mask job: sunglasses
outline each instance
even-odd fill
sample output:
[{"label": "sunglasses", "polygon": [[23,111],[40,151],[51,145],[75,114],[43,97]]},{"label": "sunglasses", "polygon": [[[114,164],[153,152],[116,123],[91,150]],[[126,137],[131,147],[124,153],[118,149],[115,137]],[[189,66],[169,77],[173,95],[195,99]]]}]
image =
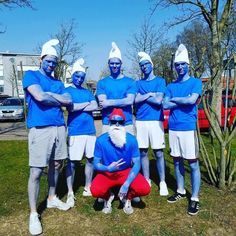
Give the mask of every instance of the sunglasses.
[{"label": "sunglasses", "polygon": [[120,125],[124,125],[125,123],[125,121],[123,120],[111,120],[110,123],[112,125],[116,125],[118,123]]}]

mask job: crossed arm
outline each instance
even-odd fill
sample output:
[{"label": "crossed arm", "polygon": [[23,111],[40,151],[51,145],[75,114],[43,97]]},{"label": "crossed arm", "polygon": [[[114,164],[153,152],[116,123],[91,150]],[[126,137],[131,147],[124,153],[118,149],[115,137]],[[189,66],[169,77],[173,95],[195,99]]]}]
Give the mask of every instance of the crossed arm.
[{"label": "crossed arm", "polygon": [[47,106],[67,106],[71,105],[72,102],[71,97],[68,93],[60,94],[58,94],[50,92],[44,92],[41,87],[41,86],[36,84],[34,85],[30,85],[27,89],[30,94],[39,102]]},{"label": "crossed arm", "polygon": [[77,103],[73,103],[73,109],[71,110],[72,112],[75,111],[83,110],[84,111],[93,111],[97,109],[98,107],[97,102],[95,101],[90,101],[92,102]]},{"label": "crossed arm", "polygon": [[194,93],[189,96],[183,97],[175,97],[171,98],[167,96],[164,99],[163,104],[163,108],[166,109],[171,109],[177,107],[179,105],[192,105],[196,103],[199,96],[199,94],[195,93]]},{"label": "crossed arm", "polygon": [[145,101],[147,101],[149,103],[159,105],[162,103],[163,98],[164,94],[159,92],[156,93],[152,92],[148,92],[150,93],[143,94],[143,95],[139,93],[136,95],[135,99],[135,103],[139,103]]},{"label": "crossed arm", "polygon": [[104,94],[100,94],[102,95],[98,95],[99,105],[100,107],[105,108],[113,106],[116,107],[122,107],[130,105],[132,105],[134,101],[135,95],[133,94],[127,94],[127,96],[125,98],[121,99],[107,99],[107,96]]}]

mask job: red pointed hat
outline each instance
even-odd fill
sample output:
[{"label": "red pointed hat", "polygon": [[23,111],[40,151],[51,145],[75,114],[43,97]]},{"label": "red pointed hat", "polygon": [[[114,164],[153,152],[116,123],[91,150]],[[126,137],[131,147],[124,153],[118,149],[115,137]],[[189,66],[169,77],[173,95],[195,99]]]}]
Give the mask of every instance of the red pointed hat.
[{"label": "red pointed hat", "polygon": [[121,120],[119,119],[125,120],[125,116],[123,110],[119,108],[114,108],[112,112],[109,117],[109,120],[118,120],[116,119]]}]

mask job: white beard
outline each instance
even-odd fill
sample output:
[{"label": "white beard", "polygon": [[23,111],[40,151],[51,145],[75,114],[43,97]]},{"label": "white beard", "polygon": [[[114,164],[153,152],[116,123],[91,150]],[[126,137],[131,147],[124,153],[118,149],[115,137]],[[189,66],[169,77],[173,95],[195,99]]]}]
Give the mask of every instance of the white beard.
[{"label": "white beard", "polygon": [[114,126],[110,126],[108,133],[110,138],[112,142],[116,147],[121,148],[125,145],[126,141],[126,134],[125,127],[119,126],[120,127]]}]

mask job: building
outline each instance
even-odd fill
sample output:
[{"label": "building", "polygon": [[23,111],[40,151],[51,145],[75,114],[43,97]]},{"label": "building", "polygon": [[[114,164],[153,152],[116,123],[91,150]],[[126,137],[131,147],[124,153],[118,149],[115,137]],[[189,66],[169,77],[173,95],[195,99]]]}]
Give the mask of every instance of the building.
[{"label": "building", "polygon": [[15,96],[23,97],[24,95],[23,89],[22,86],[22,79],[25,71],[30,70],[36,70],[39,68],[40,64],[40,55],[38,54],[17,53],[1,52],[0,52],[0,95],[4,95]]}]

